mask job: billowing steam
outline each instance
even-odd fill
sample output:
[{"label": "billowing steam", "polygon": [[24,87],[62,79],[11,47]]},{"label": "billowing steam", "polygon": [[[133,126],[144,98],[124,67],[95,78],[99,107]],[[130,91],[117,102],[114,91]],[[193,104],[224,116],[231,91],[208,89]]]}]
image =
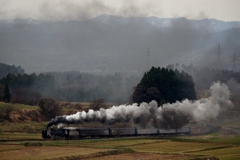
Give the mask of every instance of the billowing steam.
[{"label": "billowing steam", "polygon": [[90,122],[94,121],[103,123],[108,124],[113,124],[117,122],[128,122],[145,127],[149,125],[156,127],[168,129],[176,129],[180,128],[191,121],[203,122],[212,120],[216,119],[220,112],[220,111],[232,106],[232,104],[228,97],[230,93],[227,86],[219,82],[215,82],[210,88],[211,92],[211,96],[208,98],[204,98],[199,100],[193,101],[185,100],[181,102],[177,102],[172,104],[167,103],[159,107],[158,106],[156,101],[153,101],[148,104],[143,102],[139,107],[137,104],[127,105],[114,106],[108,109],[102,109],[95,111],[91,109],[87,112],[83,111],[75,114],[69,115],[58,116],[53,119],[48,123],[47,127],[58,124],[63,123],[68,124]]}]

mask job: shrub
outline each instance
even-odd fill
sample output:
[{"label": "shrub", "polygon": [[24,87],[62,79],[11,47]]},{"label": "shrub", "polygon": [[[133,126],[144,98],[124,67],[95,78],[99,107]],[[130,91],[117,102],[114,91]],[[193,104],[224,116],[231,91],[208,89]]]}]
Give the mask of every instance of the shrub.
[{"label": "shrub", "polygon": [[59,105],[59,102],[54,99],[50,98],[42,98],[39,103],[39,105],[38,105],[41,110],[42,114],[43,114],[48,118],[50,119],[55,117],[61,113],[61,109]]},{"label": "shrub", "polygon": [[105,106],[104,101],[103,99],[95,99],[91,102],[90,107],[91,109],[95,110],[99,110],[101,108],[106,108],[106,104]]},{"label": "shrub", "polygon": [[42,146],[42,143],[38,142],[26,142],[25,141],[24,146]]},{"label": "shrub", "polygon": [[39,92],[32,91],[28,89],[24,88],[19,88],[15,90],[14,89],[12,96],[12,103],[18,103],[30,105],[32,106],[37,105],[42,96],[41,95]]},{"label": "shrub", "polygon": [[80,104],[75,104],[74,108],[77,109],[82,109],[82,105]]}]

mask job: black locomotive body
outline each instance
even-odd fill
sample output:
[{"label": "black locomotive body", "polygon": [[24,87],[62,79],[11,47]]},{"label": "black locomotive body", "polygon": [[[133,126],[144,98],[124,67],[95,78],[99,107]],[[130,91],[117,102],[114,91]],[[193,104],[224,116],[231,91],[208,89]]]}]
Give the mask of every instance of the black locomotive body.
[{"label": "black locomotive body", "polygon": [[66,127],[59,129],[46,129],[42,131],[42,137],[45,139],[80,139],[84,138],[101,137],[112,137],[133,136],[161,136],[166,135],[164,136],[171,135],[187,135],[191,133],[191,131],[190,126],[187,125],[177,130],[173,129],[167,130],[163,129],[151,128],[138,128],[134,127],[128,128],[84,128],[70,127]]}]

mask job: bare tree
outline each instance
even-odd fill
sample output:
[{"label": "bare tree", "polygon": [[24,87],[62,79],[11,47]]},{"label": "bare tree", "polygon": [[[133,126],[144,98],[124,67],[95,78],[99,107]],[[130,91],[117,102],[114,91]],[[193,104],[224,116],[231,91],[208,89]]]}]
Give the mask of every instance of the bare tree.
[{"label": "bare tree", "polygon": [[103,99],[95,99],[91,102],[90,107],[91,109],[95,110],[99,110],[101,108],[106,108],[106,104],[105,106],[104,101]]},{"label": "bare tree", "polygon": [[12,103],[20,103],[30,105],[32,106],[37,105],[41,98],[41,94],[38,92],[32,91],[28,89],[24,88],[19,88],[15,90],[14,91],[12,95]]},{"label": "bare tree", "polygon": [[44,115],[48,118],[53,118],[60,114],[61,113],[61,109],[59,105],[59,102],[54,99],[50,98],[42,98],[39,103],[39,105],[38,105],[41,110],[43,115]]}]

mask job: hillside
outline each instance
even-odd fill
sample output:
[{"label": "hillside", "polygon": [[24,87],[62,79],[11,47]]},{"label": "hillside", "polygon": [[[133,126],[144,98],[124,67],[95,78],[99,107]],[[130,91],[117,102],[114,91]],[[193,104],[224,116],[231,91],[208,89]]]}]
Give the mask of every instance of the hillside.
[{"label": "hillside", "polygon": [[41,114],[40,110],[35,106],[31,106],[20,104],[10,104],[2,102],[0,102],[0,106],[1,122],[3,123],[7,122],[14,123],[25,123],[33,121],[37,122],[41,122],[47,119],[42,115]]}]

